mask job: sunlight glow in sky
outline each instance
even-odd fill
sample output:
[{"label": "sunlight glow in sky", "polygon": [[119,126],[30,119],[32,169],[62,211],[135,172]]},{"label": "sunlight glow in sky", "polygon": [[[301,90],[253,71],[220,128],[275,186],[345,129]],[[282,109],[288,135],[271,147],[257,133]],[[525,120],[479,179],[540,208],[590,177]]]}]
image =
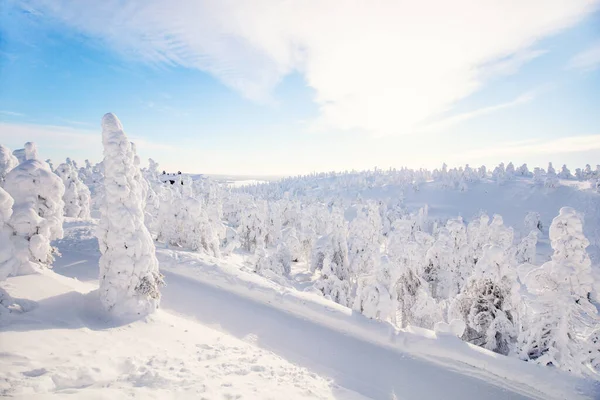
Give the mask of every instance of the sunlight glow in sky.
[{"label": "sunlight glow in sky", "polygon": [[282,175],[334,170],[399,167],[435,167],[445,162],[451,165],[508,162],[545,166],[549,161],[574,167],[600,163],[600,0],[526,0],[517,2],[465,0],[443,1],[345,1],[323,0],[191,1],[144,1],[8,0],[0,15],[0,142],[14,150],[28,140],[36,140],[41,156],[58,161],[66,158],[101,160],[100,119],[105,112],[116,112],[144,159],[152,156],[164,169],[203,173]]}]

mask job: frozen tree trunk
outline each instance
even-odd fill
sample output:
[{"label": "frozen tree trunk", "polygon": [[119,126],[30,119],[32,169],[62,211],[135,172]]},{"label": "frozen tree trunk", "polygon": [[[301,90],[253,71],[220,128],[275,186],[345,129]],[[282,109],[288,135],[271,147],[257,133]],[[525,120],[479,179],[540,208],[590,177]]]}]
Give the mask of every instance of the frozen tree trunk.
[{"label": "frozen tree trunk", "polygon": [[153,312],[159,306],[160,298],[159,288],[163,282],[159,270],[153,241],[144,223],[144,190],[138,178],[140,172],[134,161],[136,156],[132,147],[123,130],[121,123],[114,114],[110,113],[104,116],[102,121],[105,171],[104,179],[105,199],[97,234],[102,255],[100,259],[100,300],[107,311],[119,316],[136,314],[143,315]]}]

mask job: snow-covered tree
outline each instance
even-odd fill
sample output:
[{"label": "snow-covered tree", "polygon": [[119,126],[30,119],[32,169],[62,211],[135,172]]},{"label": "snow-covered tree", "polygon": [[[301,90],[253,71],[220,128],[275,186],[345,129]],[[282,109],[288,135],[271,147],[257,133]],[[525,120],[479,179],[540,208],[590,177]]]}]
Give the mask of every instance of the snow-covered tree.
[{"label": "snow-covered tree", "polygon": [[507,181],[508,180],[513,180],[516,173],[516,171],[513,163],[511,162],[509,162],[507,166],[505,172]]},{"label": "snow-covered tree", "polygon": [[521,264],[526,263],[532,264],[535,262],[536,250],[536,246],[538,238],[539,231],[536,229],[531,231],[528,235],[524,237],[518,245],[515,253],[517,263]]},{"label": "snow-covered tree", "polygon": [[86,185],[79,179],[79,175],[72,163],[62,163],[54,171],[62,180],[65,187],[65,192],[63,199],[65,206],[64,212],[66,217],[85,218],[90,218],[90,191]]},{"label": "snow-covered tree", "polygon": [[[9,276],[16,275],[19,265],[19,263],[16,257],[12,236],[13,236],[13,230],[9,223],[12,213],[12,209],[14,202],[11,196],[5,190],[0,187],[0,281],[4,280]],[[0,291],[0,303],[2,303],[2,294]]]},{"label": "snow-covered tree", "polygon": [[265,247],[267,234],[265,211],[264,207],[262,203],[258,205],[254,203],[249,203],[243,211],[242,210],[240,225],[238,229],[239,238],[242,249],[243,249],[253,254],[257,249],[261,249]]},{"label": "snow-covered tree", "polygon": [[505,226],[503,222],[503,218],[499,215],[494,215],[490,224],[489,229],[489,233],[490,243],[498,246],[505,251],[509,251],[509,250],[513,244],[514,236],[514,232],[512,228]]},{"label": "snow-covered tree", "polygon": [[560,179],[572,179],[573,177],[573,176],[570,171],[567,167],[566,164],[563,164],[561,171],[558,175]]},{"label": "snow-covered tree", "polygon": [[163,283],[159,270],[153,241],[144,223],[143,205],[144,201],[143,187],[136,178],[140,170],[135,164],[135,156],[134,149],[124,133],[121,123],[114,114],[108,113],[102,119],[104,154],[104,183],[106,198],[101,210],[102,214],[97,233],[101,253],[100,264],[100,298],[105,309],[116,315],[138,314],[142,315],[152,312],[159,306],[160,298],[159,288]]},{"label": "snow-covered tree", "polygon": [[45,266],[49,266],[54,260],[53,254],[56,250],[49,244],[53,240],[62,238],[63,234],[62,228],[64,203],[62,199],[65,190],[64,185],[59,177],[50,171],[48,164],[37,159],[37,151],[33,143],[26,143],[23,162],[9,172],[5,179],[4,188],[12,197],[14,201],[13,210],[10,223],[14,231],[16,253],[20,263],[20,272],[25,273],[32,270],[36,264]]},{"label": "snow-covered tree", "polygon": [[526,176],[524,177],[530,176],[530,172],[526,163],[525,163],[518,168],[516,172],[519,176]]},{"label": "snow-covered tree", "polygon": [[546,174],[546,178],[544,182],[545,187],[554,188],[558,187],[558,177],[554,168],[553,167],[551,161],[548,166],[548,169]]},{"label": "snow-covered tree", "polygon": [[430,292],[436,300],[447,299],[456,294],[457,285],[455,282],[456,260],[453,256],[452,251],[454,245],[449,232],[444,226],[438,230],[436,240],[426,253],[426,263],[422,275],[423,279],[428,283]]},{"label": "snow-covered tree", "polygon": [[537,185],[539,185],[544,184],[545,180],[545,172],[542,168],[536,167],[535,166],[533,173],[533,183]]},{"label": "snow-covered tree", "polygon": [[452,298],[458,294],[466,283],[473,270],[473,263],[470,256],[469,251],[467,230],[461,217],[448,220],[445,227],[440,228],[437,233],[437,237],[433,245],[426,253],[426,264],[422,275],[425,281],[429,283],[430,291],[435,299],[448,299]]},{"label": "snow-covered tree", "polygon": [[333,229],[330,233],[319,238],[315,244],[312,254],[311,265],[311,272],[321,272],[314,286],[326,296],[330,296],[333,301],[346,306],[350,306],[352,301],[351,297],[352,275],[349,262],[346,232],[342,224]]},{"label": "snow-covered tree", "polygon": [[380,258],[381,220],[377,205],[372,201],[363,206],[361,205],[356,205],[356,217],[350,222],[348,230],[348,252],[352,271],[355,276],[373,272],[375,269]]},{"label": "snow-covered tree", "polygon": [[585,249],[589,244],[583,233],[583,223],[579,214],[571,207],[563,207],[550,225],[550,239],[554,253],[551,260],[526,274],[525,283],[529,292],[537,296],[530,305],[531,320],[526,331],[521,334],[520,356],[524,359],[531,360],[543,365],[550,365],[580,374],[585,371],[584,365],[590,361],[590,333],[599,326],[597,310],[590,301],[592,292],[596,284],[591,271],[591,260]]},{"label": "snow-covered tree", "polygon": [[533,230],[537,230],[541,232],[543,227],[540,218],[541,218],[539,213],[537,212],[531,211],[526,214],[526,215],[524,219],[524,227],[526,232],[529,232]]},{"label": "snow-covered tree", "polygon": [[19,164],[18,160],[11,152],[6,146],[0,145],[0,186],[2,186],[6,176],[11,170]]},{"label": "snow-covered tree", "polygon": [[499,184],[503,184],[507,179],[504,163],[501,163],[493,170],[492,175],[492,179],[494,179]]},{"label": "snow-covered tree", "polygon": [[[12,227],[9,226],[9,220],[12,214],[13,198],[0,186],[0,282],[5,280],[9,276],[15,275],[19,267],[19,262],[16,256],[12,238],[13,234]],[[13,301],[9,295],[4,289],[0,288],[0,316],[5,313]]]},{"label": "snow-covered tree", "polygon": [[515,272],[503,248],[493,245],[487,245],[484,250],[482,258],[478,261],[474,274],[462,293],[455,299],[451,307],[451,316],[463,319],[466,325],[466,329],[463,335],[463,339],[469,342],[486,348],[501,354],[509,354],[515,346],[517,335],[516,325],[518,300],[518,285]]},{"label": "snow-covered tree", "polygon": [[291,271],[291,254],[285,243],[280,243],[275,251],[268,254],[263,250],[259,257],[255,270],[258,274],[268,277],[274,276],[288,276]]}]

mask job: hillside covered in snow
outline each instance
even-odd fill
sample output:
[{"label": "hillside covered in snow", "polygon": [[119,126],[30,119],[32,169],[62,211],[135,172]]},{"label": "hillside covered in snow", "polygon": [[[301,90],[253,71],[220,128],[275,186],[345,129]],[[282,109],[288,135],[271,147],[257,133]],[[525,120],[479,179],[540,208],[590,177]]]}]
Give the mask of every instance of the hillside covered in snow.
[{"label": "hillside covered in snow", "polygon": [[0,145],[0,395],[19,397],[152,398],[313,398],[332,399],[599,398],[600,390],[600,167],[563,168],[506,165],[425,170],[397,169],[314,174],[271,181],[221,182],[203,175],[163,172],[152,158],[145,167],[116,116],[107,113],[102,122],[103,161],[78,165],[73,159],[54,165],[33,142],[14,152]]}]

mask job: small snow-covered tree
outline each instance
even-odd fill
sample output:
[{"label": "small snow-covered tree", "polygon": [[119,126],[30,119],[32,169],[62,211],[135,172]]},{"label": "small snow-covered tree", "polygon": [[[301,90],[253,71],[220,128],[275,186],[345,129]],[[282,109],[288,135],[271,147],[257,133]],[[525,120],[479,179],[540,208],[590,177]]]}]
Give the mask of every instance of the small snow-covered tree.
[{"label": "small snow-covered tree", "polygon": [[584,365],[590,361],[590,334],[599,325],[596,307],[589,300],[596,284],[591,271],[591,260],[585,249],[589,244],[583,233],[583,224],[580,215],[571,207],[563,207],[550,225],[550,239],[554,253],[551,260],[540,267],[529,272],[524,279],[529,292],[537,296],[530,306],[531,320],[526,331],[522,333],[520,340],[520,357],[544,365],[552,365],[561,369],[578,373],[586,371]]},{"label": "small snow-covered tree", "polygon": [[513,244],[514,236],[514,232],[512,228],[505,226],[503,222],[503,218],[499,215],[494,215],[490,224],[489,229],[489,233],[490,243],[498,246],[505,251],[509,250]]},{"label": "small snow-covered tree", "polygon": [[531,174],[526,163],[525,163],[518,168],[517,173],[518,175],[526,177],[531,176]]},{"label": "small snow-covered tree", "polygon": [[160,298],[159,288],[163,283],[159,270],[153,241],[144,223],[143,205],[144,201],[143,187],[136,178],[140,169],[136,167],[134,149],[124,133],[121,123],[114,114],[108,113],[102,119],[102,136],[104,148],[104,184],[106,196],[97,233],[101,253],[100,264],[100,298],[104,308],[115,315],[144,314],[152,312],[159,306]]},{"label": "small snow-covered tree", "polygon": [[507,179],[504,163],[501,163],[493,170],[492,175],[492,179],[494,179],[500,185],[504,183]]},{"label": "small snow-covered tree", "polygon": [[90,218],[90,192],[86,185],[79,179],[79,175],[73,164],[67,163],[62,163],[54,171],[62,180],[65,187],[65,192],[63,199],[65,206],[64,212],[66,217],[83,218]]},{"label": "small snow-covered tree", "polygon": [[566,164],[563,164],[561,171],[558,175],[560,179],[572,179],[573,177],[573,176],[570,171],[567,167]]},{"label": "small snow-covered tree", "polygon": [[536,167],[535,166],[533,173],[533,183],[537,185],[539,185],[544,184],[545,180],[545,172],[542,168]]},{"label": "small snow-covered tree", "polygon": [[238,228],[239,240],[243,249],[253,254],[257,249],[261,249],[265,247],[267,232],[265,212],[262,202],[258,205],[252,202],[250,202],[242,212],[240,224]]},{"label": "small snow-covered tree", "polygon": [[274,276],[288,276],[291,271],[291,254],[285,243],[280,243],[275,251],[269,254],[268,254],[263,250],[259,257],[255,270],[258,274],[268,277]]},{"label": "small snow-covered tree", "polygon": [[352,271],[356,276],[367,273],[372,273],[375,269],[379,260],[380,254],[380,234],[382,225],[380,216],[377,205],[373,202],[369,202],[364,206],[356,206],[357,216],[350,222],[348,232],[348,252]]},{"label": "small snow-covered tree", "polygon": [[5,179],[4,189],[11,195],[14,201],[13,210],[10,223],[14,231],[16,253],[20,263],[20,272],[25,273],[31,270],[36,265],[50,266],[54,259],[53,254],[56,250],[49,244],[53,240],[63,237],[63,213],[64,203],[62,199],[65,190],[64,185],[59,177],[50,171],[48,164],[35,158],[37,154],[34,143],[27,143],[24,154],[24,161],[8,173]]},{"label": "small snow-covered tree", "polygon": [[518,245],[515,253],[517,263],[521,264],[526,263],[533,264],[535,261],[536,251],[536,247],[538,236],[539,231],[536,229],[531,231],[528,235],[524,237]]},{"label": "small snow-covered tree", "polygon": [[508,180],[513,180],[516,173],[516,171],[513,163],[511,162],[510,161],[506,167],[505,173],[507,181]]},{"label": "small snow-covered tree", "polygon": [[282,238],[282,241],[290,251],[291,260],[294,262],[299,262],[304,254],[302,244],[299,239],[297,235],[295,227],[289,227],[282,230],[281,234]]},{"label": "small snow-covered tree", "polygon": [[540,214],[537,212],[531,211],[526,214],[524,221],[524,227],[526,232],[529,232],[533,230],[537,230],[541,232],[543,227],[540,218]]},{"label": "small snow-covered tree", "polygon": [[6,146],[0,145],[0,186],[2,186],[6,176],[11,170],[19,164],[18,160],[11,152]]},{"label": "small snow-covered tree", "polygon": [[545,187],[551,188],[555,188],[558,186],[559,180],[558,182],[558,177],[554,168],[553,167],[551,161],[548,166],[548,169],[546,174],[546,178],[544,182]]}]

